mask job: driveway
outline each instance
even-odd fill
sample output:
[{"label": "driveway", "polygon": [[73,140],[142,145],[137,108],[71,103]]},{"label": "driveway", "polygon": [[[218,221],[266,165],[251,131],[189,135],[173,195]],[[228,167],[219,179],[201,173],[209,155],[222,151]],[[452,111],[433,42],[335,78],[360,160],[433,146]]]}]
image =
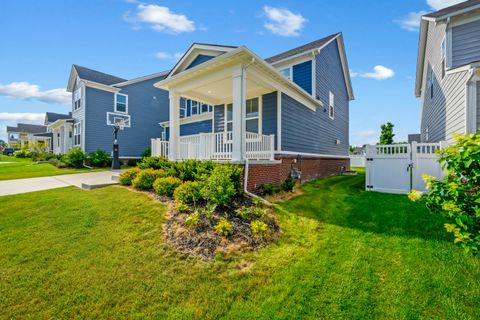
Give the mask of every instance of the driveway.
[{"label": "driveway", "polygon": [[76,186],[81,188],[83,184],[94,186],[97,185],[102,185],[115,184],[116,182],[112,180],[112,176],[117,176],[122,172],[118,171],[101,171],[99,172],[95,172],[74,174],[44,177],[0,181],[0,196],[24,193],[36,191],[52,189],[70,186]]}]

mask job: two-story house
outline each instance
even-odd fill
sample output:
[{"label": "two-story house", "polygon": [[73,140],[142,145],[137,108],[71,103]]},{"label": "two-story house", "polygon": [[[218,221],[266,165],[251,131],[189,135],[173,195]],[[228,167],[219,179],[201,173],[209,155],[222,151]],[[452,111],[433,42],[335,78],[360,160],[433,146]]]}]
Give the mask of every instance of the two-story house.
[{"label": "two-story house", "polygon": [[431,13],[421,16],[418,56],[416,72],[415,95],[421,99],[421,142],[427,142],[452,141],[452,133],[473,133],[479,130],[480,124],[480,0],[471,0]]},{"label": "two-story house", "polygon": [[88,153],[98,149],[111,151],[113,127],[121,122],[125,129],[119,132],[120,158],[139,157],[144,149],[151,146],[153,155],[165,156],[173,160],[193,158],[240,162],[249,159],[272,173],[266,175],[284,180],[294,167],[303,172],[306,179],[337,173],[349,168],[349,101],[354,99],[342,34],[337,33],[265,59],[261,58],[246,47],[194,43],[171,70],[129,80],[75,65],[71,69],[67,90],[72,93],[72,122],[65,126],[72,125],[72,146],[80,148]]}]

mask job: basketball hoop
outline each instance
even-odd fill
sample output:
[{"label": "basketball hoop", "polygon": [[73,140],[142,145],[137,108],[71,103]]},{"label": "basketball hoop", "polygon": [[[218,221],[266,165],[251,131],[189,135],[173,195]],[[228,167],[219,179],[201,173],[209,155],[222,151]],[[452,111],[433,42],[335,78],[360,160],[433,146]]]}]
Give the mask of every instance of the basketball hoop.
[{"label": "basketball hoop", "polygon": [[121,120],[115,123],[115,127],[116,127],[121,130],[123,130],[125,126],[125,121],[123,120]]}]

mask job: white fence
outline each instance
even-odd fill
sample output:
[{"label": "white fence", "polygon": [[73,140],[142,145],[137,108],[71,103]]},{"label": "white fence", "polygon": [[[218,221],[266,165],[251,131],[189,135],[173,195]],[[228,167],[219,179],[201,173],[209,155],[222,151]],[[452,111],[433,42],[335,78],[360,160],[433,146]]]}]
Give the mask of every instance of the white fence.
[{"label": "white fence", "polygon": [[439,178],[443,178],[443,173],[435,151],[443,147],[441,143],[419,143],[413,142],[412,145],[408,144],[386,145],[368,145],[366,149],[366,190],[390,193],[408,193],[412,188],[425,191],[425,185],[422,179],[422,174],[427,174]]},{"label": "white fence", "polygon": [[[195,159],[230,160],[232,157],[233,146],[232,141],[232,132],[220,132],[216,133],[203,133],[195,135],[183,136],[180,137],[180,159]],[[247,132],[245,135],[245,153],[247,158],[251,160],[274,160],[274,135],[264,135]],[[169,142],[159,139],[152,139],[152,155],[168,157],[169,147]]]},{"label": "white fence", "polygon": [[366,156],[364,155],[350,155],[350,167],[365,167],[366,165]]}]

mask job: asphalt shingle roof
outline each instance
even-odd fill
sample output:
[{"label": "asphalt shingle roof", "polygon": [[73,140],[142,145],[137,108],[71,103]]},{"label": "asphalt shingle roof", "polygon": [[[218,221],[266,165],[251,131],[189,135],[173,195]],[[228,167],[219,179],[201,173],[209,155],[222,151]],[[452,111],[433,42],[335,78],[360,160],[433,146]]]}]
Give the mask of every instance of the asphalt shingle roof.
[{"label": "asphalt shingle roof", "polygon": [[322,46],[326,43],[331,40],[335,37],[339,35],[339,33],[336,33],[320,39],[314,41],[298,47],[292,49],[265,59],[265,61],[269,63],[273,63],[298,54],[312,50],[313,50]]},{"label": "asphalt shingle roof", "polygon": [[10,132],[15,132],[34,133],[42,133],[46,132],[47,127],[43,125],[26,124],[18,123],[16,127],[7,126],[7,131]]},{"label": "asphalt shingle roof", "polygon": [[467,9],[470,7],[480,4],[480,0],[469,0],[440,10],[424,15],[424,17],[434,18],[438,18],[455,12],[460,10]]},{"label": "asphalt shingle roof", "polygon": [[82,79],[99,83],[107,85],[110,85],[126,81],[128,80],[108,74],[87,68],[80,66],[74,64],[74,68],[75,68],[77,72],[79,77]]},{"label": "asphalt shingle roof", "polygon": [[45,122],[48,123],[52,123],[60,119],[70,119],[71,117],[71,113],[67,114],[62,114],[50,112],[46,112],[46,117]]}]

